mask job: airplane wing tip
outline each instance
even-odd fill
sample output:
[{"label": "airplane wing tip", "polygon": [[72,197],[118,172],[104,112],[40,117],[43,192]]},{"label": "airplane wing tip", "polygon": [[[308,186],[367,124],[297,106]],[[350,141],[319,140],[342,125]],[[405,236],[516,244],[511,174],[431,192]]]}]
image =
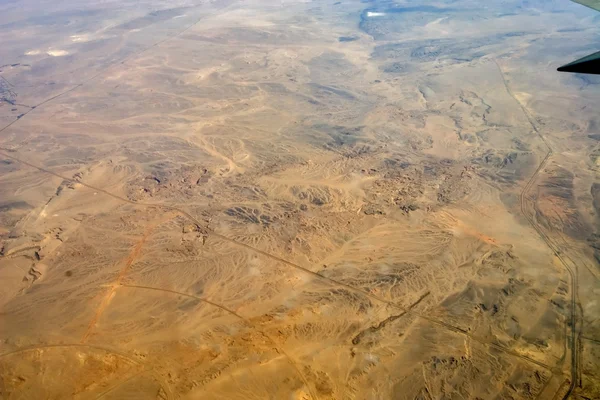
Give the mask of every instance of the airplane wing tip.
[{"label": "airplane wing tip", "polygon": [[600,74],[600,52],[597,52],[562,66],[557,69],[558,71],[563,72],[579,73],[592,74]]},{"label": "airplane wing tip", "polygon": [[[558,71],[563,72],[594,74],[600,74],[600,52],[595,53],[562,66],[557,69]],[[572,0],[572,1],[583,5],[595,10],[600,11],[600,0]]]}]

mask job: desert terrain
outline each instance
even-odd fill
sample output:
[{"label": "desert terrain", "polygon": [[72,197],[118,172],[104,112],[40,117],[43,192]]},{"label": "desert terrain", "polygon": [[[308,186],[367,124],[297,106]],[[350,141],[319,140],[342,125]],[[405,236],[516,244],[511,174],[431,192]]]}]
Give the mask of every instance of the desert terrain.
[{"label": "desert terrain", "polygon": [[600,14],[568,1],[477,1],[213,0],[66,2],[0,0],[0,399],[600,399],[600,77],[557,73],[556,67],[598,50]]}]

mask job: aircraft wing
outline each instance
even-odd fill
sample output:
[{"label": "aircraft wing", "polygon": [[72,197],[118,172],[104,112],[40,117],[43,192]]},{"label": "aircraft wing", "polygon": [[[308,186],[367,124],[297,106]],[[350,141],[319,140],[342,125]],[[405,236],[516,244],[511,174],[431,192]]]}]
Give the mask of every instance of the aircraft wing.
[{"label": "aircraft wing", "polygon": [[[600,51],[572,62],[566,65],[559,67],[557,71],[568,72],[582,73],[593,74],[600,74]],[[573,1],[598,11],[600,11],[600,0],[571,0]]]},{"label": "aircraft wing", "polygon": [[573,1],[598,11],[600,11],[600,0],[571,0]]}]

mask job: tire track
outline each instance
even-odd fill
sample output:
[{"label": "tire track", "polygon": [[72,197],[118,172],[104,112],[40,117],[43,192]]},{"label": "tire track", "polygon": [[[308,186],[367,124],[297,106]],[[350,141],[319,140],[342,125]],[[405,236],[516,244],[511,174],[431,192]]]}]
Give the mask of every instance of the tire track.
[{"label": "tire track", "polygon": [[284,355],[296,372],[299,378],[302,380],[310,394],[312,399],[317,400],[318,398],[312,389],[306,378],[299,367],[296,361],[269,335],[257,327],[253,322],[230,309],[224,306],[204,298],[183,292],[173,290],[147,286],[128,284],[121,284],[118,286],[129,288],[157,291],[192,298],[220,309],[234,316],[242,321],[252,329],[269,340],[278,352]]},{"label": "tire track", "polygon": [[520,202],[521,212],[528,221],[531,226],[538,234],[547,246],[560,261],[570,277],[571,283],[571,308],[570,329],[571,333],[570,337],[571,357],[571,376],[568,390],[562,400],[568,399],[571,395],[577,382],[581,385],[578,368],[580,363],[579,350],[581,346],[581,340],[579,336],[582,332],[577,332],[577,298],[578,282],[577,265],[574,264],[575,273],[562,256],[560,251],[550,238],[539,226],[531,215],[527,212],[526,197],[528,192],[553,153],[553,149],[547,140],[534,123],[533,119],[526,108],[514,94],[509,86],[504,73],[498,61],[493,59],[500,73],[505,88],[507,92],[519,106],[532,128],[534,132],[543,142],[548,150],[546,155],[525,186],[522,190],[520,196]]},{"label": "tire track", "polygon": [[98,307],[94,316],[88,325],[88,327],[81,339],[80,343],[84,344],[92,333],[98,322],[98,321],[110,303],[117,289],[133,263],[139,258],[144,244],[155,226],[156,225],[152,225],[147,227],[142,237],[126,258],[124,267],[120,271],[117,277],[113,283],[109,284],[109,289]]},{"label": "tire track", "polygon": [[392,315],[385,319],[381,321],[376,325],[371,326],[359,332],[352,340],[352,345],[358,345],[361,341],[364,336],[370,333],[378,332],[380,330],[386,327],[390,323],[404,316],[411,310],[423,301],[427,297],[430,295],[430,292],[428,291],[420,297],[417,301],[410,305],[406,311],[402,311],[401,313],[396,315]]},{"label": "tire track", "polygon": [[526,356],[517,353],[499,344],[475,336],[463,329],[433,318],[414,310],[409,310],[398,304],[380,297],[364,290],[322,275],[311,270],[259,249],[232,239],[202,225],[203,224],[186,211],[173,206],[159,204],[139,203],[114,194],[102,189],[71,178],[69,178],[6,153],[7,149],[0,147],[0,154],[10,159],[73,183],[77,183],[87,188],[106,195],[129,204],[166,211],[172,211],[186,218],[195,224],[200,231],[222,240],[273,260],[308,274],[331,285],[345,288],[353,292],[361,294],[375,301],[389,305],[389,306],[406,313],[413,313],[426,320],[441,327],[466,336],[484,345],[488,345],[507,354],[523,360],[543,367],[552,371],[554,367],[545,364]]},{"label": "tire track", "polygon": [[110,386],[105,390],[96,396],[96,400],[100,399],[111,392],[115,390],[126,383],[139,376],[148,371],[143,369],[138,372],[130,376],[125,379],[121,380],[115,384]]},{"label": "tire track", "polygon": [[582,336],[581,339],[586,340],[592,342],[596,344],[600,344],[600,339],[596,339],[588,337]]}]

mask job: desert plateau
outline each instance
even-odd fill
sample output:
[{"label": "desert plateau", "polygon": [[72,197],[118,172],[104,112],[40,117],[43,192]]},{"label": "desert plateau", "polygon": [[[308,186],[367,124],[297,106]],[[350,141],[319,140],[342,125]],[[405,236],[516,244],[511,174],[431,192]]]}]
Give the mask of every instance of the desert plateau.
[{"label": "desert plateau", "polygon": [[449,1],[286,0],[64,1],[0,0],[0,399],[292,399],[296,400],[459,399],[600,400],[600,76],[557,73],[556,67],[600,48],[600,13],[565,0]]}]

